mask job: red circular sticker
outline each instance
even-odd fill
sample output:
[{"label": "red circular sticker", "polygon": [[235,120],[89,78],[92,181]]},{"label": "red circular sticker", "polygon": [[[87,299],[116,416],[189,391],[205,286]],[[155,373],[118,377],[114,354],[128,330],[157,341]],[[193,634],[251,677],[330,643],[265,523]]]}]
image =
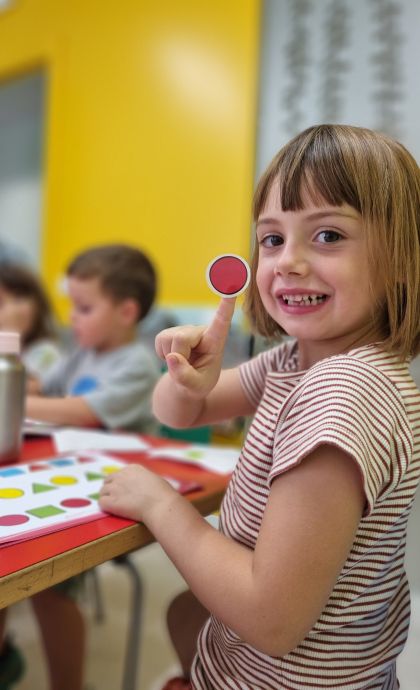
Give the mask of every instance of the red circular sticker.
[{"label": "red circular sticker", "polygon": [[207,281],[210,288],[218,295],[224,297],[235,297],[244,292],[248,286],[250,278],[250,269],[248,264],[241,256],[230,254],[225,254],[217,257],[211,261],[207,268]]},{"label": "red circular sticker", "polygon": [[67,508],[78,508],[85,507],[91,504],[91,501],[87,499],[81,498],[69,498],[61,501],[60,505]]}]

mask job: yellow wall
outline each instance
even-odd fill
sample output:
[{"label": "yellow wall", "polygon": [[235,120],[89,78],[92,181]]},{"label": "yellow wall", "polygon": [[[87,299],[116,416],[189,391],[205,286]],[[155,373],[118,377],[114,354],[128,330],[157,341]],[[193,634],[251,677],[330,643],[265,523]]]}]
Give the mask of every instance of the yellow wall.
[{"label": "yellow wall", "polygon": [[144,247],[157,264],[161,276],[160,303],[213,303],[204,278],[205,266],[213,256],[228,251],[248,256],[255,132],[260,0],[16,0],[15,9],[0,14],[0,77],[4,79],[43,65],[48,71],[48,94],[46,132],[46,175],[42,270],[62,316],[66,312],[65,301],[58,293],[57,283],[69,259],[80,249],[94,243],[122,240]]}]

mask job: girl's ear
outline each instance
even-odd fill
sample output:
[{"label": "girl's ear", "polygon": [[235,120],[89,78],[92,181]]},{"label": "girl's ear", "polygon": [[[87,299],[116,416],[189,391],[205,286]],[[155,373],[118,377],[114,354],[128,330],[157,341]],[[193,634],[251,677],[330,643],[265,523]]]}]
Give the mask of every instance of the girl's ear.
[{"label": "girl's ear", "polygon": [[141,310],[139,305],[137,301],[131,298],[127,298],[122,300],[120,304],[120,313],[122,320],[125,325],[130,326],[136,324],[139,319]]}]

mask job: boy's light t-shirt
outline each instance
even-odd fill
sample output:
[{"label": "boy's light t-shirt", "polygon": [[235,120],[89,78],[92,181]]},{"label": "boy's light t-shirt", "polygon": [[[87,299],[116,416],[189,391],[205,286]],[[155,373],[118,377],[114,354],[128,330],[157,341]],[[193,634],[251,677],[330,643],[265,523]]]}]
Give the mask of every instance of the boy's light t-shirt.
[{"label": "boy's light t-shirt", "polygon": [[59,362],[45,375],[41,377],[41,394],[51,397],[82,396],[104,427],[150,433],[156,432],[157,424],[151,412],[151,395],[160,374],[159,364],[154,354],[141,343],[137,342],[107,352],[97,354],[94,350],[77,349]]}]

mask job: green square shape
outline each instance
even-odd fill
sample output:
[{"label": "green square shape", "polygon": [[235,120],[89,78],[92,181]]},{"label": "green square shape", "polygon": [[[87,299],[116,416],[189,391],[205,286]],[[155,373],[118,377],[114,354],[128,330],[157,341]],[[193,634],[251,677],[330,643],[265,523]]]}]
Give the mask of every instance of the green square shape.
[{"label": "green square shape", "polygon": [[46,518],[67,512],[63,510],[51,505],[48,505],[26,511],[29,514],[39,518]]}]

